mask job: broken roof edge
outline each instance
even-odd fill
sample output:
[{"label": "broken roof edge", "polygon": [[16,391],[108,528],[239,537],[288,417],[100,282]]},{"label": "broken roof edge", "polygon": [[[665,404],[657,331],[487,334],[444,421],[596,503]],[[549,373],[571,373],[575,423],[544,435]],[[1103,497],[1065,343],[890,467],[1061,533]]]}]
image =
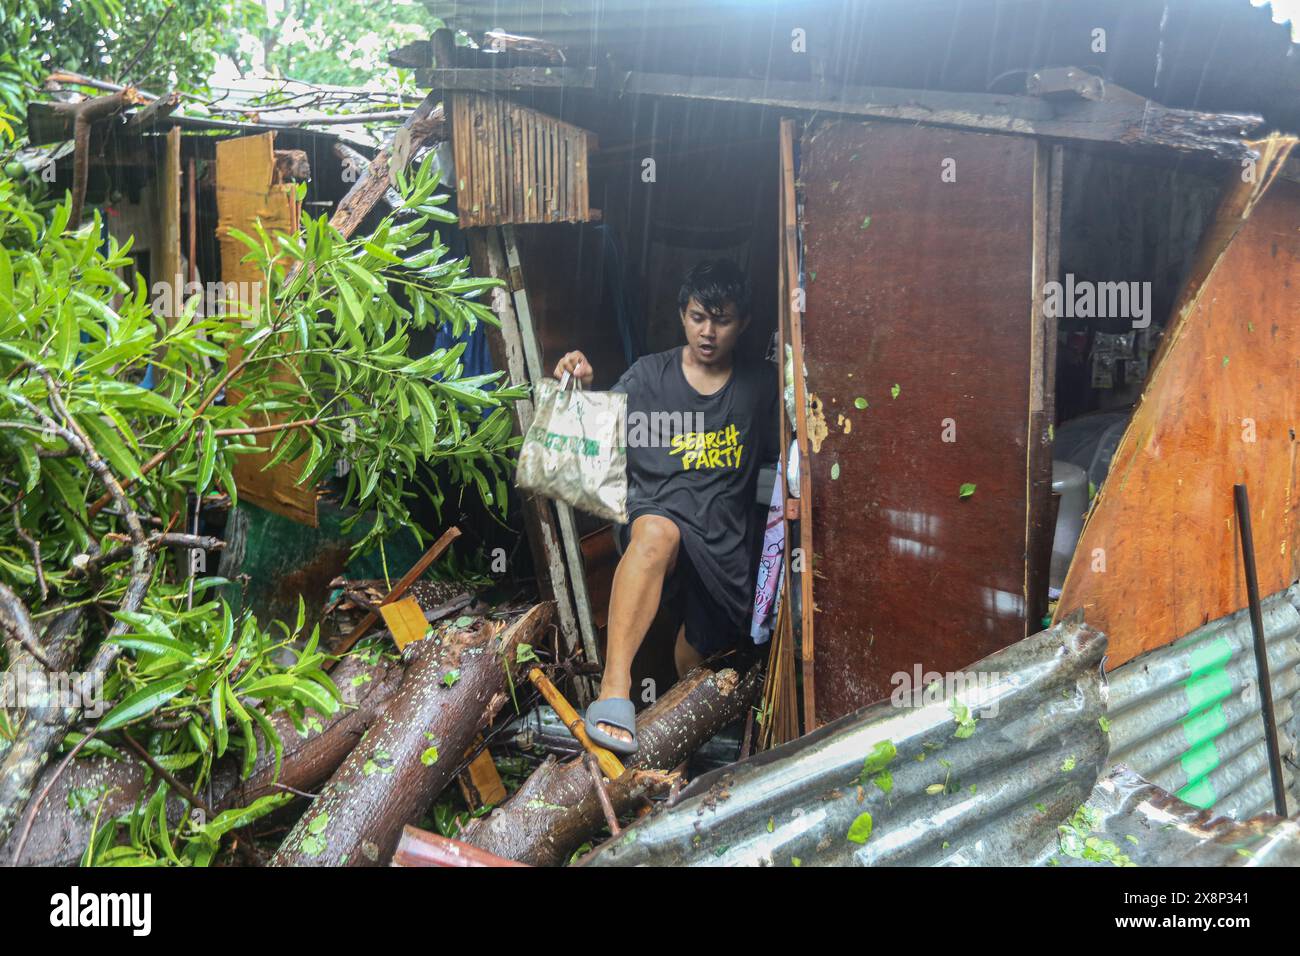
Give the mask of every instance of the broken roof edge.
[{"label": "broken roof edge", "polygon": [[814,82],[751,79],[636,72],[613,72],[588,68],[516,67],[502,69],[480,68],[427,69],[417,71],[417,83],[442,92],[465,91],[492,93],[557,90],[735,103],[809,113],[819,112],[993,133],[1029,136],[1073,145],[1116,146],[1204,158],[1222,162],[1239,162],[1251,158],[1250,138],[1259,136],[1265,119],[1258,114],[1216,113],[1170,108],[1110,85],[1103,99],[1080,97],[1067,100],[1026,95],[957,92],[879,87],[831,86]]}]

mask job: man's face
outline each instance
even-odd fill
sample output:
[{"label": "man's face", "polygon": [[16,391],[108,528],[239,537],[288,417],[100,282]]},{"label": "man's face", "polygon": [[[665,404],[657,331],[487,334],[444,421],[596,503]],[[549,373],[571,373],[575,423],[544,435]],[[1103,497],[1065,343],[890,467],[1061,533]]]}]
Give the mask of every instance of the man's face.
[{"label": "man's face", "polygon": [[740,320],[735,304],[729,301],[720,312],[710,312],[693,296],[681,314],[686,339],[693,358],[699,365],[715,365],[728,361],[739,337],[747,324],[747,320]]}]

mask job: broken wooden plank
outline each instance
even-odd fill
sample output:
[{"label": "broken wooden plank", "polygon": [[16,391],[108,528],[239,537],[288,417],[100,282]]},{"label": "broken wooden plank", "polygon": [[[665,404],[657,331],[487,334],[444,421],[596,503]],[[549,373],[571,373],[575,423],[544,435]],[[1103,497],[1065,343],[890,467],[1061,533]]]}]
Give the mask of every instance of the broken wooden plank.
[{"label": "broken wooden plank", "polygon": [[459,868],[486,867],[521,867],[527,865],[501,858],[464,842],[407,825],[403,831],[391,863],[395,867],[436,867]]},{"label": "broken wooden plank", "polygon": [[[507,798],[508,793],[497,769],[490,750],[485,748],[475,756],[458,778],[462,794],[471,810],[476,810],[483,806],[500,804]],[[478,747],[482,746],[483,738],[480,733],[467,753],[467,757]]]},{"label": "broken wooden plank", "polygon": [[[1300,301],[1294,293],[1300,281],[1300,184],[1263,173],[1255,184],[1241,184],[1239,171],[1230,172],[1214,222],[1205,230],[1184,300],[1165,332],[1164,343],[1076,546],[1056,614],[1058,622],[1076,611],[1109,636],[1108,668],[1113,668],[1246,606],[1232,485],[1250,484],[1260,591],[1268,595],[1290,586],[1299,571],[1300,528],[1295,516],[1295,423],[1300,416],[1300,386],[1295,373],[1300,347]],[[1279,167],[1296,140],[1289,137],[1276,163]]]},{"label": "broken wooden plank", "polygon": [[[379,201],[384,198],[392,183],[392,146],[380,150],[338,205],[330,219],[330,224],[346,238],[351,236]],[[438,95],[431,93],[412,112],[398,132],[407,131],[403,139],[410,146],[405,158],[414,154],[415,149],[433,140],[445,138],[445,126]]]},{"label": "broken wooden plank", "polygon": [[[401,598],[442,554],[461,533],[458,527],[452,526],[440,536],[398,581],[383,599],[381,604],[388,604]],[[356,643],[381,616],[377,611],[371,611],[339,643],[335,653],[342,655],[352,648]]]},{"label": "broken wooden plank", "polygon": [[127,120],[125,127],[127,133],[138,133],[150,129],[166,120],[171,114],[180,105],[181,99],[179,92],[172,92],[149,103],[132,114]]},{"label": "broken wooden plank", "polygon": [[410,644],[425,638],[429,628],[420,605],[414,598],[408,597],[379,606],[379,610],[390,632],[399,651],[403,650]]},{"label": "broken wooden plank", "polygon": [[[404,824],[415,823],[458,770],[458,756],[466,751],[475,737],[511,699],[506,672],[518,670],[516,647],[537,642],[550,620],[551,605],[538,604],[500,631],[484,618],[471,630],[451,630],[438,640],[417,641],[404,652],[406,670],[400,688],[286,838],[270,862],[276,866],[376,865],[392,856]],[[448,686],[442,677],[454,669],[460,677]]]}]

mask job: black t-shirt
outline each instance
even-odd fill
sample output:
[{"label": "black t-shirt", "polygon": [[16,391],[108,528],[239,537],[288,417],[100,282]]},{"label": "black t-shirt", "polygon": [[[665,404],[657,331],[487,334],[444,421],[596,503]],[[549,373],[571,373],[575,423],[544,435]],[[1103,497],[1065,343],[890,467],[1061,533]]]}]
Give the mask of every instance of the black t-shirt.
[{"label": "black t-shirt", "polygon": [[756,521],[755,485],[760,464],[777,458],[778,397],[775,367],[765,362],[735,362],[729,382],[712,395],[701,395],[686,380],[681,364],[683,347],[639,358],[612,389],[628,395],[627,415],[628,511],[630,521],[641,514],[662,514],[674,520],[682,531],[682,546],[703,581],[738,627],[745,626],[752,608],[754,543],[760,523]]}]

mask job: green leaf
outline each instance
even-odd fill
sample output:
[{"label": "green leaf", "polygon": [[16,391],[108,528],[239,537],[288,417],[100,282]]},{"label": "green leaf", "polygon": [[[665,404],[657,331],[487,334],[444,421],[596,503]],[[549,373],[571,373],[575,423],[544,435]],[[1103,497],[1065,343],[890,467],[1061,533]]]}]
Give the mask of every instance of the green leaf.
[{"label": "green leaf", "polygon": [[851,842],[864,845],[870,837],[873,829],[873,820],[870,812],[863,812],[857,816],[851,825],[847,834],[847,839]]},{"label": "green leaf", "polygon": [[864,779],[887,768],[897,756],[897,750],[892,740],[885,740],[876,742],[871,752],[865,759],[860,779]]},{"label": "green leaf", "polygon": [[105,716],[99,725],[100,732],[117,728],[156,710],[164,704],[184,691],[190,679],[189,674],[181,674],[146,686],[125,698]]},{"label": "green leaf", "polygon": [[970,497],[975,493],[977,486],[973,483],[964,483],[959,487],[959,491],[958,495],[959,499],[965,499]]},{"label": "green leaf", "polygon": [[216,442],[215,429],[209,425],[203,429],[198,477],[195,484],[195,493],[201,495],[206,491],[212,478],[216,457]]}]

